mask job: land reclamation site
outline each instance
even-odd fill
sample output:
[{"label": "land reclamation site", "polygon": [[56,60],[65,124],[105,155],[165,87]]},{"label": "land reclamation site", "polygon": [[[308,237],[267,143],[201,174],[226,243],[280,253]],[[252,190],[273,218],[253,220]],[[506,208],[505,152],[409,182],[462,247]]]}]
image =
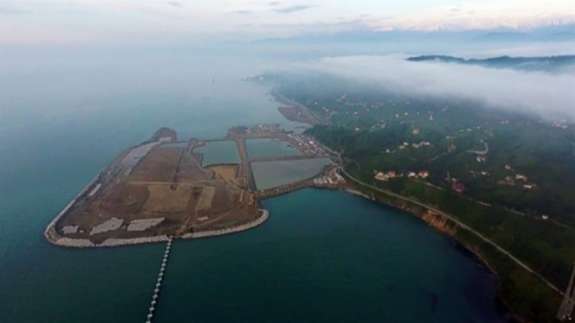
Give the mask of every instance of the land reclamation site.
[{"label": "land reclamation site", "polygon": [[[259,200],[310,186],[335,188],[344,182],[332,162],[336,157],[306,135],[284,130],[277,125],[262,124],[251,128],[239,127],[230,129],[225,138],[205,140],[196,139],[178,140],[176,131],[162,127],[147,141],[125,150],[105,169],[98,174],[55,218],[45,230],[45,236],[52,244],[68,247],[105,247],[167,241],[174,237],[187,239],[214,236],[246,230],[258,226],[268,218],[268,212],[260,207]],[[254,158],[250,158],[246,141],[253,140],[256,144],[263,139],[272,140],[279,145],[286,145],[294,150],[294,154],[262,157],[254,153]],[[252,163],[290,175],[274,180],[274,187],[257,185],[256,181],[265,182],[269,174],[253,175]],[[224,156],[210,156],[210,145],[224,147]],[[206,164],[205,160],[219,162]],[[225,153],[232,156],[226,161]]]}]

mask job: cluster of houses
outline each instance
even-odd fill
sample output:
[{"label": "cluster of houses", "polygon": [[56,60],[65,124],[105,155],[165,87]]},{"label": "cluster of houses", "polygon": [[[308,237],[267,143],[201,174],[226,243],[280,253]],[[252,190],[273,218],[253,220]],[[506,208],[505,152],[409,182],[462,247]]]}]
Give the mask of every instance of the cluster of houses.
[{"label": "cluster of houses", "polygon": [[342,176],[338,173],[336,168],[332,168],[326,175],[316,178],[313,181],[316,186],[336,186],[345,183],[345,180],[343,176]]},{"label": "cluster of houses", "polygon": [[524,189],[528,190],[532,190],[536,188],[537,186],[536,184],[528,182],[528,178],[524,175],[520,174],[515,174],[515,176],[505,176],[503,180],[498,181],[498,184],[508,186],[520,186]]},{"label": "cluster of houses", "polygon": [[565,129],[569,128],[568,127],[568,121],[563,119],[562,120],[554,121],[552,122],[552,126],[556,128]]},{"label": "cluster of houses", "polygon": [[291,133],[287,135],[287,141],[297,149],[305,155],[312,156],[319,156],[326,155],[321,146],[321,145],[310,137],[304,135]]},{"label": "cluster of houses", "polygon": [[400,145],[397,147],[401,150],[411,147],[417,149],[424,147],[428,147],[431,146],[431,143],[427,141],[422,141],[418,143],[412,143],[404,142]]},{"label": "cluster of houses", "polygon": [[478,171],[470,170],[469,173],[474,176],[488,176],[491,174],[487,171]]},{"label": "cluster of houses", "polygon": [[302,134],[293,133],[283,130],[279,124],[258,124],[250,128],[244,127],[236,127],[231,131],[239,132],[252,138],[274,138],[285,141],[302,153],[307,156],[321,156],[326,155],[319,143],[318,143],[310,137]]},{"label": "cluster of houses", "polygon": [[537,185],[534,183],[530,183],[527,176],[515,172],[513,168],[507,164],[504,166],[507,171],[513,172],[513,174],[504,177],[504,179],[497,182],[499,185],[512,186],[519,186],[526,190],[533,190],[537,188]]},{"label": "cluster of houses", "polygon": [[458,193],[464,193],[465,189],[466,189],[464,184],[460,181],[455,178],[451,178],[451,189]]},{"label": "cluster of houses", "polygon": [[429,172],[426,170],[424,170],[416,172],[399,173],[395,171],[391,170],[386,172],[382,171],[374,171],[375,175],[374,176],[375,179],[381,181],[389,181],[390,179],[408,177],[406,178],[415,179],[427,179],[429,176]]},{"label": "cluster of houses", "polygon": [[400,118],[401,116],[405,116],[405,117],[409,116],[409,113],[407,112],[402,113],[404,114],[397,113],[395,114],[395,118]]}]

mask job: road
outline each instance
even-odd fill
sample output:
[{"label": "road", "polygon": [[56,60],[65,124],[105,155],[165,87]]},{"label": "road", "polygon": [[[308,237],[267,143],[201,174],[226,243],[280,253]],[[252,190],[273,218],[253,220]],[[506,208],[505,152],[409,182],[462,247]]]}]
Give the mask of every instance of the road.
[{"label": "road", "polygon": [[236,143],[240,157],[240,166],[238,176],[243,182],[244,187],[250,191],[255,191],[256,189],[255,181],[252,174],[250,162],[248,158],[247,149],[246,145],[245,138],[237,136],[235,136],[232,138]]},{"label": "road", "polygon": [[564,292],[540,274],[523,262],[514,256],[507,250],[502,247],[479,232],[452,216],[442,211],[430,206],[413,199],[385,190],[364,182],[356,178],[350,174],[344,169],[340,168],[341,172],[348,178],[360,185],[389,196],[400,199],[419,206],[445,217],[460,227],[475,235],[477,237],[486,243],[492,246],[497,250],[506,256],[519,266],[532,274],[560,295],[564,295]]}]

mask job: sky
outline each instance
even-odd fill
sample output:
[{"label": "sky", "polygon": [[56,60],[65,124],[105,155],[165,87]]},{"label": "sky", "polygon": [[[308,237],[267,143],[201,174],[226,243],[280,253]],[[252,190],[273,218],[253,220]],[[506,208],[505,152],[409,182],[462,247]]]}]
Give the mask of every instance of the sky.
[{"label": "sky", "polygon": [[20,44],[84,42],[172,37],[186,37],[197,40],[226,39],[253,39],[290,36],[298,34],[362,30],[382,31],[399,30],[435,31],[440,30],[486,30],[498,28],[509,28],[524,30],[551,25],[575,24],[575,1],[571,0],[403,0],[399,1],[359,0],[350,1],[342,0],[114,0],[0,0],[0,44],[13,43]]}]

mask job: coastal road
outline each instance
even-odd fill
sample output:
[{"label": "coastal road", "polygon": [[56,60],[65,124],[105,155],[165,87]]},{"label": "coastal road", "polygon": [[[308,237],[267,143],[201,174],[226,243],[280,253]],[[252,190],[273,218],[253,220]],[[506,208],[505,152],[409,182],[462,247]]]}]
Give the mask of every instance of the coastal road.
[{"label": "coastal road", "polygon": [[505,255],[516,264],[536,277],[557,293],[564,296],[564,292],[559,289],[559,288],[549,281],[539,273],[517,258],[508,251],[493,241],[474,229],[452,216],[442,211],[430,206],[413,199],[385,190],[364,182],[349,174],[345,169],[341,168],[340,169],[345,176],[358,184],[378,192],[419,206],[445,217],[460,227],[466,230],[493,247],[501,253]]}]

